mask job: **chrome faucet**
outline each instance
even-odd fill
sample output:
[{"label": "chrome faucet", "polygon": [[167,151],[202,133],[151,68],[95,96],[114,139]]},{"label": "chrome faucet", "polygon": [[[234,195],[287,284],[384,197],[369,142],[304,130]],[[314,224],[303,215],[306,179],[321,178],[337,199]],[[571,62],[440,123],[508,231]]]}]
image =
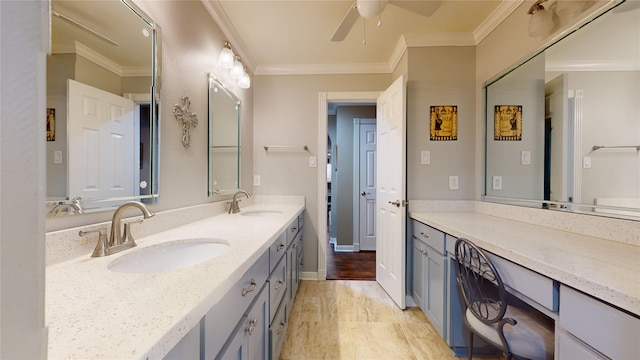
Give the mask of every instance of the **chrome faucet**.
[{"label": "chrome faucet", "polygon": [[239,200],[237,199],[238,195],[243,194],[246,198],[250,198],[251,196],[247,191],[243,190],[238,190],[233,196],[229,210],[228,214],[232,214],[240,212],[239,204]]},{"label": "chrome faucet", "polygon": [[84,209],[82,205],[79,197],[75,197],[70,204],[66,204],[61,202],[57,204],[52,208],[48,214],[48,216],[53,217],[60,215],[65,210],[70,214],[84,214]]},{"label": "chrome faucet", "polygon": [[143,220],[137,220],[125,223],[123,232],[121,229],[121,218],[124,211],[130,207],[135,207],[141,210],[144,218],[145,219],[156,215],[146,207],[143,203],[136,201],[129,201],[119,206],[114,213],[112,220],[110,236],[107,245],[106,254],[110,255],[137,246],[130,232],[130,223],[140,222]]}]

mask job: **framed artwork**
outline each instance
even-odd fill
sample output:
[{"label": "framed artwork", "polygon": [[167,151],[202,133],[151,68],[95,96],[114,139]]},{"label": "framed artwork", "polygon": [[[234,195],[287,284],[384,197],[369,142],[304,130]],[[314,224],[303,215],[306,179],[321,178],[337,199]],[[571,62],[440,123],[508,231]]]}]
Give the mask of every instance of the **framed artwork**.
[{"label": "framed artwork", "polygon": [[430,106],[430,140],[435,141],[446,141],[457,140],[457,106],[439,105],[439,106]]},{"label": "framed artwork", "polygon": [[55,141],[55,109],[53,108],[47,108],[46,119],[46,140],[49,141]]},{"label": "framed artwork", "polygon": [[494,126],[494,140],[509,141],[518,141],[522,140],[522,105],[495,105]]}]

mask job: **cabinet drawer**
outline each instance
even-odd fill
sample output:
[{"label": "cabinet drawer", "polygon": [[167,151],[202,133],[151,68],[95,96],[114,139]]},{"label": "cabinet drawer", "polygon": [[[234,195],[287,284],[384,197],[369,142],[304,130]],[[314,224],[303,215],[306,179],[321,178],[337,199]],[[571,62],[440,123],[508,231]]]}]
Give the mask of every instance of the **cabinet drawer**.
[{"label": "cabinet drawer", "polygon": [[220,350],[235,327],[265,283],[267,278],[269,266],[269,255],[266,251],[224,296],[204,317],[204,351],[206,359],[212,359]]},{"label": "cabinet drawer", "polygon": [[558,312],[558,284],[553,280],[545,276],[521,266],[503,258],[487,252],[485,252],[496,268],[505,285],[533,300],[553,312]]},{"label": "cabinet drawer", "polygon": [[286,232],[278,237],[270,247],[269,252],[269,264],[270,262],[269,272],[272,272],[275,267],[283,257],[286,251],[287,243],[286,236]]},{"label": "cabinet drawer", "polygon": [[561,302],[559,318],[559,325],[587,344],[603,354],[613,359],[636,359],[640,353],[640,342],[638,338],[640,331],[640,319],[626,313],[590,296],[566,286],[561,286],[560,293]]},{"label": "cabinet drawer", "polygon": [[282,302],[282,303],[270,328],[269,327],[270,349],[271,359],[279,359],[280,352],[285,338],[288,322],[288,302]]},{"label": "cabinet drawer", "polygon": [[291,244],[293,241],[295,237],[299,232],[298,229],[299,231],[298,219],[295,219],[295,220],[291,222],[285,231],[286,237],[286,242],[287,246]]},{"label": "cabinet drawer", "polygon": [[279,305],[283,297],[286,293],[287,287],[287,271],[286,273],[287,267],[286,266],[287,262],[285,256],[276,266],[274,270],[269,277],[268,282],[269,286],[270,312],[270,323],[272,322],[276,314]]},{"label": "cabinet drawer", "polygon": [[572,336],[566,333],[562,333],[557,337],[558,341],[558,350],[557,359],[569,359],[592,360],[605,360],[605,358],[601,356],[587,346],[583,344]]},{"label": "cabinet drawer", "polygon": [[424,242],[428,245],[442,254],[446,254],[445,243],[445,233],[438,230],[429,226],[414,220],[412,223],[412,232],[413,236],[420,240]]},{"label": "cabinet drawer", "polygon": [[445,236],[445,242],[447,254],[451,256],[455,256],[455,247],[456,241],[459,239],[454,236],[447,234]]},{"label": "cabinet drawer", "polygon": [[304,210],[298,217],[298,226],[299,230],[303,230],[302,229],[304,225]]}]

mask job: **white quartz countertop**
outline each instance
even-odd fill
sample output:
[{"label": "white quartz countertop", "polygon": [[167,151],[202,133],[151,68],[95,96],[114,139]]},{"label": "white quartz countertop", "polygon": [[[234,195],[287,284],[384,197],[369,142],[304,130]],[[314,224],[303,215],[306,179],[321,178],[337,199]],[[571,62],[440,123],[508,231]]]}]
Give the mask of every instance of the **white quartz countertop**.
[{"label": "white quartz countertop", "polygon": [[640,316],[640,247],[636,246],[525,223],[473,212],[411,212],[410,217],[456,237],[462,237],[471,240],[484,249],[518,264]]},{"label": "white quartz countertop", "polygon": [[[249,216],[221,214],[136,240],[138,247],[107,257],[92,258],[87,255],[46,267],[46,321],[49,333],[48,354],[49,359],[160,359],[170,351],[187,332],[193,328],[213,305],[217,303],[236,281],[304,209],[304,197],[301,201],[293,203],[259,204],[242,207],[242,211],[266,209],[279,211],[283,213],[269,216]],[[108,269],[108,265],[119,258],[144,247],[176,240],[203,237],[212,237],[228,241],[232,246],[223,256],[190,267],[162,272],[142,274],[117,273]],[[154,222],[153,217],[144,222]]]}]

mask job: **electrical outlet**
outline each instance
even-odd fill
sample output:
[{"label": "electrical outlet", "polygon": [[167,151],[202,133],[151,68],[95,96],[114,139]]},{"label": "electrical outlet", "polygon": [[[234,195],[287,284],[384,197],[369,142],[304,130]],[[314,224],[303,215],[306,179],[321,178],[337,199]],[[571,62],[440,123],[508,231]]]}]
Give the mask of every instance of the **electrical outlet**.
[{"label": "electrical outlet", "polygon": [[452,190],[458,190],[459,188],[458,176],[449,176],[449,189]]},{"label": "electrical outlet", "polygon": [[502,190],[502,176],[493,176],[492,179],[492,189],[495,190]]},{"label": "electrical outlet", "polygon": [[421,164],[426,165],[430,164],[430,151],[421,151]]},{"label": "electrical outlet", "polygon": [[261,186],[261,179],[260,175],[254,175],[253,178],[253,186]]}]

